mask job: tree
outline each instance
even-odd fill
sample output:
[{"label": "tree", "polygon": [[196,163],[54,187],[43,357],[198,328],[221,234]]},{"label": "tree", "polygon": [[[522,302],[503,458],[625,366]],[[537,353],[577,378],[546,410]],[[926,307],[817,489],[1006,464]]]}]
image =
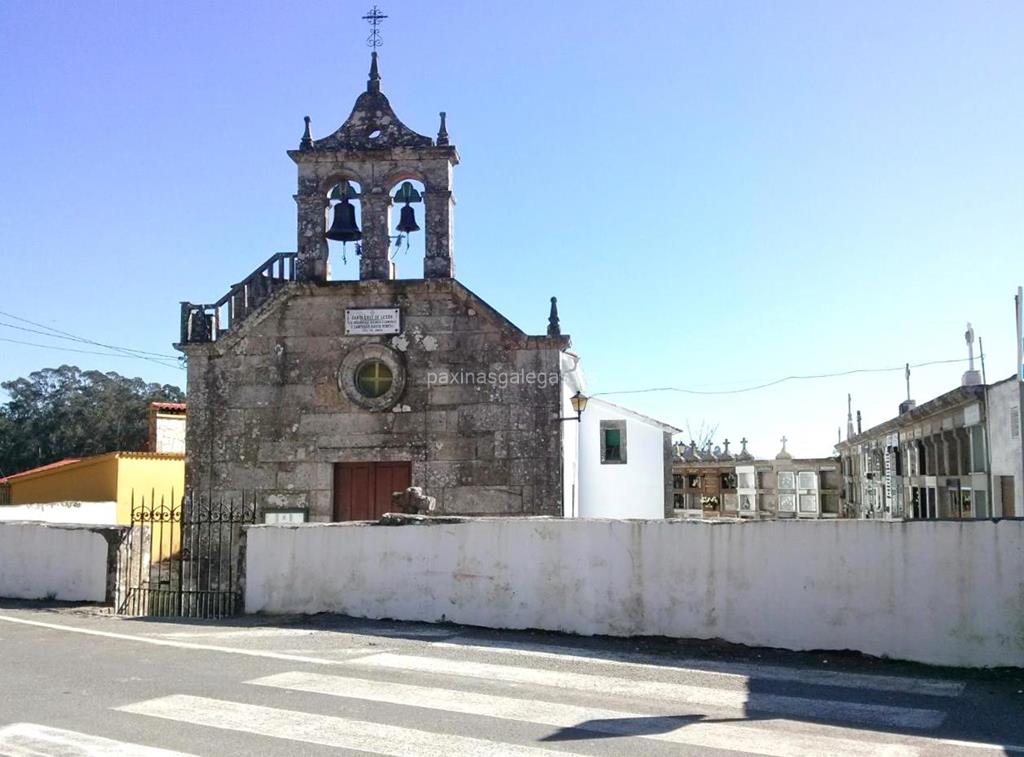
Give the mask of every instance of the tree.
[{"label": "tree", "polygon": [[698,450],[703,450],[712,446],[714,437],[718,429],[718,424],[711,425],[702,419],[699,427],[695,433],[688,419],[686,422],[686,432],[689,437],[689,441],[694,442]]},{"label": "tree", "polygon": [[183,402],[186,395],[174,385],[148,383],[139,378],[127,378],[114,372],[82,371],[76,366],[63,365],[58,368],[33,372],[28,377],[0,383],[11,399],[0,408],[0,475],[6,475],[71,457],[82,457],[116,451],[137,451],[145,449],[148,437],[147,406],[152,401]]}]

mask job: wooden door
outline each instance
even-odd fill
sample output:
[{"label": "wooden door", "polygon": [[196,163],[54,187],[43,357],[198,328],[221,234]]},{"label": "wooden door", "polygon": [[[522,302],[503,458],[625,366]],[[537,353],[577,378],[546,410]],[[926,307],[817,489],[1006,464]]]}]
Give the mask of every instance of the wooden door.
[{"label": "wooden door", "polygon": [[392,493],[402,491],[411,485],[411,462],[372,462],[368,463],[335,463],[334,482],[334,521],[375,520],[392,510]]},{"label": "wooden door", "polygon": [[1002,507],[1001,512],[1003,517],[1014,517],[1015,513],[1014,490],[1014,476],[1000,476],[1001,497]]}]

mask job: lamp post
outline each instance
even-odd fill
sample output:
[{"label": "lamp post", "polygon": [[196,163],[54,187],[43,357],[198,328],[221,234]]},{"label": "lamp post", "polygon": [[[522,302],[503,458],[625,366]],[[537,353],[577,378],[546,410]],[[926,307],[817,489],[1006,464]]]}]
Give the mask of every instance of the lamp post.
[{"label": "lamp post", "polygon": [[580,423],[582,413],[586,408],[589,398],[578,391],[570,399],[570,401],[572,408],[576,413],[576,417],[560,417],[556,420],[563,421],[570,421],[574,420]]}]

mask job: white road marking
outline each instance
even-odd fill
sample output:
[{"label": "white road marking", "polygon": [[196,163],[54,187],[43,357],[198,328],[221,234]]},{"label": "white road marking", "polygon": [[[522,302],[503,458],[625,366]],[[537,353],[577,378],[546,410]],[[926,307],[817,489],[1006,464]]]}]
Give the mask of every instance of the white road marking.
[{"label": "white road marking", "polygon": [[149,747],[31,723],[18,723],[0,728],[0,754],[10,757],[39,757],[43,755],[66,757],[191,757],[185,753]]},{"label": "white road marking", "polygon": [[383,653],[345,661],[343,665],[474,678],[489,681],[536,685],[589,693],[606,694],[691,705],[794,716],[800,719],[816,719],[899,728],[928,729],[938,727],[944,720],[947,713],[937,710],[814,698],[805,698],[735,689],[720,689],[656,681],[647,681],[614,677],[388,653]]},{"label": "white road marking", "polygon": [[529,699],[521,699],[464,691],[300,672],[292,672],[251,680],[249,684],[355,699],[547,725],[562,728],[572,728],[626,737],[637,737],[710,749],[733,750],[772,757],[818,757],[823,754],[846,757],[912,757],[921,753],[919,749],[907,744],[874,742],[846,729],[815,725],[798,732],[752,726],[701,722],[699,717],[678,717],[611,710]]},{"label": "white road marking", "polygon": [[106,638],[138,642],[152,645],[204,651],[209,651],[311,664],[338,665],[341,661],[309,656],[286,654],[272,651],[219,646],[180,641],[90,629],[64,624],[49,623],[8,616],[0,616],[1,621]]},{"label": "white road marking", "polygon": [[172,639],[205,638],[232,638],[236,637],[251,638],[304,636],[313,636],[316,632],[312,629],[278,628],[268,628],[263,627],[257,628],[209,631],[155,633],[157,637]]},{"label": "white road marking", "polygon": [[939,742],[943,744],[956,747],[983,750],[996,750],[999,754],[1014,753],[1019,753],[1024,754],[1024,745],[994,744],[967,741],[952,739],[940,739]]},{"label": "white road marking", "polygon": [[966,684],[962,681],[868,674],[767,665],[668,657],[640,654],[617,654],[613,652],[525,642],[492,642],[464,637],[457,637],[448,641],[431,643],[432,647],[495,653],[508,656],[582,662],[613,666],[628,666],[665,671],[695,672],[732,678],[790,681],[814,685],[875,690],[914,694],[955,697],[962,694]]},{"label": "white road marking", "polygon": [[564,757],[564,752],[443,733],[438,733],[384,724],[186,695],[173,695],[119,707],[120,711],[197,725],[332,747],[400,757],[435,757],[440,754],[450,757]]}]

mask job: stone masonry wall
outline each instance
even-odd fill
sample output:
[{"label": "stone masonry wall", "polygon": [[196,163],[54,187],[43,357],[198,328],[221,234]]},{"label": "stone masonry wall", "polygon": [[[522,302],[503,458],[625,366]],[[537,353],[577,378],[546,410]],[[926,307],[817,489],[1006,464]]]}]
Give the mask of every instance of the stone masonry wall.
[{"label": "stone masonry wall", "polygon": [[[524,371],[559,378],[559,353],[567,344],[566,338],[526,336],[457,282],[451,279],[292,284],[231,333],[212,343],[188,345],[188,381],[187,478],[196,495],[218,499],[239,498],[243,491],[255,493],[261,508],[308,506],[311,521],[332,519],[334,462],[411,461],[412,483],[436,498],[440,512],[463,514],[557,514],[561,513],[559,380],[523,384]],[[339,388],[338,375],[343,358],[352,350],[368,344],[388,346],[405,368],[407,384],[392,408],[375,413],[359,407]],[[386,336],[345,336],[345,309],[398,306],[402,313],[402,334]],[[453,383],[449,377],[460,372],[495,374],[495,383]]]}]

